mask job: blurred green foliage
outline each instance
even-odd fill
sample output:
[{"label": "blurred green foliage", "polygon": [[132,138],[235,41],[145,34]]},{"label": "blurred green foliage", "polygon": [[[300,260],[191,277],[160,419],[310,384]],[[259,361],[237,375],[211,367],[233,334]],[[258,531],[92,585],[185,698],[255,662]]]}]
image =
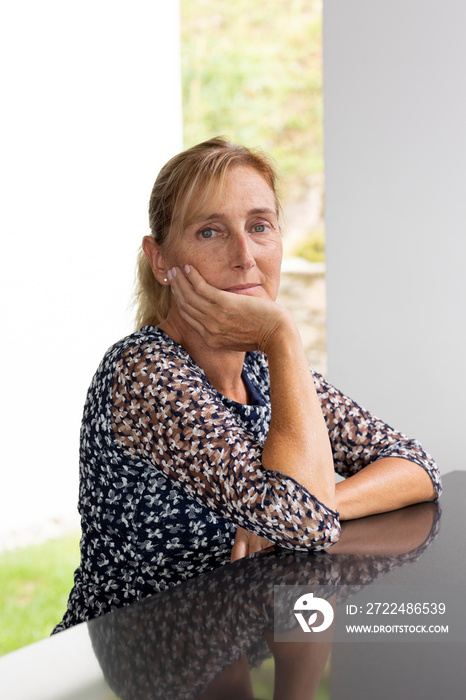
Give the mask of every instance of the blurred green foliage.
[{"label": "blurred green foliage", "polygon": [[270,154],[278,165],[286,188],[283,192],[285,198],[298,196],[310,174],[323,171],[322,102],[322,0],[276,0],[272,4],[238,0],[232,3],[225,0],[181,0],[182,74],[185,148],[219,134],[250,147],[263,149]]},{"label": "blurred green foliage", "polygon": [[312,262],[325,262],[325,239],[323,227],[318,228],[313,230],[297,247],[295,253],[296,256],[301,257]]}]

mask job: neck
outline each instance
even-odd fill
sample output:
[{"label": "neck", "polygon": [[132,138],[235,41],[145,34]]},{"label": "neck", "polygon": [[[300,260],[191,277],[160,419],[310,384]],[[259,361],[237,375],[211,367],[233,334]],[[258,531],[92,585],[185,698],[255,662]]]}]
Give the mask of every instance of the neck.
[{"label": "neck", "polygon": [[213,387],[223,395],[239,403],[248,404],[248,394],[242,376],[245,353],[236,351],[221,349],[213,349],[206,344],[200,335],[184,322],[177,314],[171,310],[166,318],[158,327],[187,351],[195,362],[202,368]]}]

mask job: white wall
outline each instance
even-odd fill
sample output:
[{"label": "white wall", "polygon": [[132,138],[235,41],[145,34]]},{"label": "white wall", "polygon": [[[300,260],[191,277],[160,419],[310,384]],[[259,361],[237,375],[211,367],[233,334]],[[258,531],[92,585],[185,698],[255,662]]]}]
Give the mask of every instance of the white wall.
[{"label": "white wall", "polygon": [[466,4],[452,0],[324,0],[324,78],[329,379],[385,420],[420,440],[436,458],[443,472],[466,468],[462,445],[466,422],[466,322],[466,92],[464,88]]},{"label": "white wall", "polygon": [[137,248],[147,231],[147,205],[152,184],[161,165],[182,148],[178,2],[87,0],[72,4],[61,0],[19,0],[1,4],[0,17],[1,113],[0,206],[2,419],[2,482],[0,492],[0,533],[76,510],[79,427],[87,386],[106,348],[133,328],[129,307]]}]

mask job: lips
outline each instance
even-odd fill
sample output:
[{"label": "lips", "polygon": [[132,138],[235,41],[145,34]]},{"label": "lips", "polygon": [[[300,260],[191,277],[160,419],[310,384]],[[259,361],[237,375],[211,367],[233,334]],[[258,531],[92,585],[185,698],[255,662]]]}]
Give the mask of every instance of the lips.
[{"label": "lips", "polygon": [[227,288],[223,290],[231,293],[242,294],[253,294],[255,290],[256,290],[262,286],[256,283],[249,283],[251,284],[237,285]]}]

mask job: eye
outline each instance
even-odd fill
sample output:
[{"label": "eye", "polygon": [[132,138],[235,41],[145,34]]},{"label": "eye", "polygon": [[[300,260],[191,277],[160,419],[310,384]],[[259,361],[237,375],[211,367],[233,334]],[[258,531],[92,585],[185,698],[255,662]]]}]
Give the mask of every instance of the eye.
[{"label": "eye", "polygon": [[218,231],[214,231],[216,230],[210,228],[206,228],[198,232],[199,237],[203,239],[210,239],[214,237]]},{"label": "eye", "polygon": [[265,233],[268,228],[267,224],[263,223],[259,224],[256,224],[252,229],[254,233]]}]

